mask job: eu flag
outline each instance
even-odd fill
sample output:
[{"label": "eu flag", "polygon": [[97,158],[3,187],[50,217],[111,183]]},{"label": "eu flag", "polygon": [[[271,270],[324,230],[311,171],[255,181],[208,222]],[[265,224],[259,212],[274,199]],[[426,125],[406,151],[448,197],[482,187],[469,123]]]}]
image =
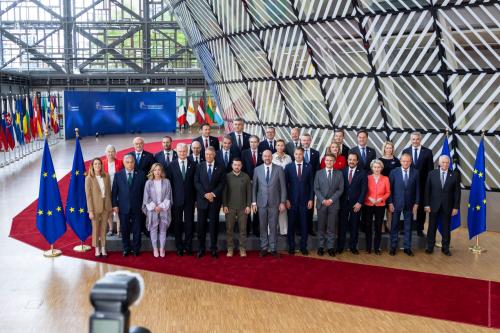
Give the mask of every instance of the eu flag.
[{"label": "eu flag", "polygon": [[487,230],[486,229],[486,199],[485,178],[486,180],[485,163],[484,140],[483,138],[479,145],[474,168],[472,178],[468,208],[468,216],[467,218],[469,234],[469,240]]},{"label": "eu flag", "polygon": [[50,245],[53,245],[55,241],[61,237],[66,231],[66,223],[56,176],[47,140],[45,140],[41,169],[36,225],[38,230],[45,238]]},{"label": "eu flag", "polygon": [[76,142],[76,146],[73,163],[66,205],[66,211],[67,221],[75,233],[82,242],[86,240],[92,231],[91,221],[89,220],[85,190],[85,176],[86,176],[83,156],[79,140],[77,137]]},{"label": "eu flag", "polygon": [[[445,155],[449,157],[450,161],[449,170],[453,171],[454,170],[449,145],[448,138],[449,137],[445,136],[440,156]],[[452,231],[460,227],[461,226],[460,209],[459,207],[458,212],[456,215],[451,217],[450,226],[450,231]],[[441,222],[439,218],[438,223],[438,228],[441,234]]]}]

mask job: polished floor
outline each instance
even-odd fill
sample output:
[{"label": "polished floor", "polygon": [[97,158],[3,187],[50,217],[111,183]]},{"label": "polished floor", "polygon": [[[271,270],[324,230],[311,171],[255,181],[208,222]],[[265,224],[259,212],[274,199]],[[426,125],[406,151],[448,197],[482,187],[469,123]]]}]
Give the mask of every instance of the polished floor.
[{"label": "polished floor", "polygon": [[[420,317],[249,289],[143,271],[139,271],[146,281],[146,293],[141,305],[132,309],[132,324],[148,327],[154,332],[382,332],[479,332],[494,331],[486,328]],[[107,272],[123,268],[65,257],[49,259],[43,257],[40,250],[28,246],[8,237],[12,218],[37,197],[41,152],[36,152],[13,164],[0,168],[0,292],[0,296],[5,303],[0,312],[0,332],[84,332],[88,330],[88,318],[92,311],[88,295],[93,283]],[[429,257],[419,251],[413,259],[401,254],[395,257],[385,254],[379,257],[363,254],[359,256],[343,255],[333,260],[338,260],[459,276],[500,281],[500,234],[488,232],[481,236],[481,244],[489,251],[481,255],[473,255],[468,250],[469,242],[466,229],[459,229],[452,234],[453,257],[449,258],[437,253]],[[123,135],[98,138],[86,138],[81,141],[85,160],[102,154],[106,145],[112,142],[118,150],[131,146],[132,135]],[[60,179],[71,167],[75,141],[59,142],[51,148],[57,175]],[[144,135],[146,141],[160,141],[161,135]],[[386,284],[379,287],[390,289],[390,276]]]}]

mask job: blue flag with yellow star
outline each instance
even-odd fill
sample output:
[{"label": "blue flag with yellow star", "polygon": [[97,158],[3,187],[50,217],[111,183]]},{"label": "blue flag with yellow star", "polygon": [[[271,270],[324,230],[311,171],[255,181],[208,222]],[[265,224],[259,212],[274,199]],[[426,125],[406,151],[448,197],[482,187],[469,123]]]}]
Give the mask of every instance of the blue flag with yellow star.
[{"label": "blue flag with yellow star", "polygon": [[66,232],[66,222],[56,176],[47,140],[45,140],[41,169],[40,183],[38,201],[36,224],[38,231],[44,236],[48,243],[52,245],[58,239]]},{"label": "blue flag with yellow star", "polygon": [[485,165],[484,138],[482,139],[479,145],[474,168],[472,178],[468,208],[468,216],[467,218],[469,234],[469,240],[487,230],[486,229],[486,197],[485,178],[486,180]]},{"label": "blue flag with yellow star", "polygon": [[85,178],[86,174],[84,161],[79,139],[77,137],[71,176],[66,205],[66,210],[67,222],[78,237],[83,242],[88,238],[92,231],[92,226],[89,218],[88,213],[85,189]]},{"label": "blue flag with yellow star", "polygon": [[[449,170],[453,171],[454,170],[452,157],[451,156],[449,145],[448,137],[446,135],[445,137],[440,156],[445,155],[449,157],[450,161]],[[452,231],[460,227],[461,225],[461,216],[460,209],[459,207],[458,212],[455,216],[451,216],[450,225],[450,231]],[[438,229],[441,234],[442,223],[440,218],[438,218]]]}]

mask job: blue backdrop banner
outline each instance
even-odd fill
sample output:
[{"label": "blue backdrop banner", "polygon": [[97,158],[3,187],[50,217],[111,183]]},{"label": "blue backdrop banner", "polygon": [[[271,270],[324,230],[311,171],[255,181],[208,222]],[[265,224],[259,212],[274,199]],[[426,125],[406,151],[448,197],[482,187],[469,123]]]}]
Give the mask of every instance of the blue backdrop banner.
[{"label": "blue backdrop banner", "polygon": [[64,91],[65,135],[67,139],[75,137],[75,128],[79,128],[80,136],[93,136],[98,132],[102,134],[113,134],[135,132],[174,132],[176,128],[176,92],[96,92]]}]

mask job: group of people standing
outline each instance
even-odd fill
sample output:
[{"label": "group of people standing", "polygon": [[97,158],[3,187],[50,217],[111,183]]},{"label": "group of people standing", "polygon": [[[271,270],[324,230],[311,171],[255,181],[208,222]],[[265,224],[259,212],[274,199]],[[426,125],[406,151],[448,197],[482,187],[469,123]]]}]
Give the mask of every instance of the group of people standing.
[{"label": "group of people standing", "polygon": [[[276,139],[275,128],[266,128],[264,140],[244,132],[244,121],[238,118],[233,121],[234,131],[222,137],[222,145],[217,138],[210,135],[210,126],[206,124],[201,127],[201,135],[193,140],[190,146],[181,142],[173,150],[171,137],[165,136],[162,140],[163,149],[154,155],[144,150],[144,140],[139,137],[134,139],[134,150],[119,161],[113,146],[107,146],[105,159],[93,158],[86,182],[86,188],[89,216],[93,224],[93,242],[97,256],[106,256],[105,237],[113,232],[113,221],[117,221],[117,232],[121,232],[124,256],[140,254],[142,232],[150,236],[155,257],[164,257],[167,228],[173,223],[177,256],[193,255],[193,238],[195,226],[198,242],[196,256],[200,258],[206,254],[206,235],[210,235],[209,250],[212,257],[218,258],[217,244],[220,209],[225,214],[228,258],[235,254],[234,227],[237,222],[239,233],[239,255],[246,257],[246,237],[252,232],[260,238],[260,256],[279,256],[277,249],[279,235],[286,236],[290,256],[296,253],[296,234],[301,234],[298,248],[303,255],[308,255],[308,236],[313,234],[313,211],[316,206],[318,222],[318,255],[336,256],[347,248],[354,254],[358,254],[358,237],[360,225],[364,227],[366,238],[366,252],[381,255],[381,235],[384,227],[391,234],[389,255],[396,255],[400,228],[404,231],[404,253],[412,257],[412,225],[422,237],[427,212],[429,216],[426,253],[431,254],[434,248],[438,219],[442,227],[442,253],[450,255],[450,217],[456,215],[460,204],[460,175],[449,170],[450,159],[445,155],[438,157],[439,169],[434,169],[432,150],[421,145],[421,133],[411,133],[411,146],[403,150],[399,159],[395,157],[395,147],[391,141],[384,142],[379,159],[374,148],[368,146],[368,132],[364,130],[357,131],[357,145],[351,149],[344,144],[344,130],[337,130],[331,143],[321,160],[319,152],[311,147],[312,136],[295,128],[290,131],[291,140]],[[194,223],[195,208],[198,222]],[[106,234],[107,223],[110,231]]]}]

